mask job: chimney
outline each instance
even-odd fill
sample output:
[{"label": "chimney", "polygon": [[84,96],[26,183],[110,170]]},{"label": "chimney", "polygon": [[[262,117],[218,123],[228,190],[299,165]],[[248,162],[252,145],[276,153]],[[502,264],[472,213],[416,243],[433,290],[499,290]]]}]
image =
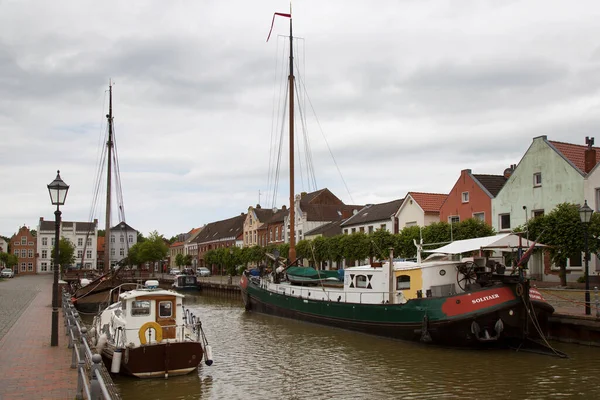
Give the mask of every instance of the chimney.
[{"label": "chimney", "polygon": [[509,166],[511,167],[506,168],[503,173],[504,177],[508,179],[512,174],[513,173],[515,168],[516,168],[516,165],[513,164]]},{"label": "chimney", "polygon": [[592,147],[594,144],[594,138],[586,137],[585,142],[587,146],[584,157],[585,161],[584,167],[585,173],[589,173],[593,169],[596,164],[596,150]]},{"label": "chimney", "polygon": [[282,210],[287,210],[287,206],[286,205],[282,205],[282,209],[281,207]]},{"label": "chimney", "polygon": [[307,192],[301,192],[301,198],[305,197],[307,194]]}]

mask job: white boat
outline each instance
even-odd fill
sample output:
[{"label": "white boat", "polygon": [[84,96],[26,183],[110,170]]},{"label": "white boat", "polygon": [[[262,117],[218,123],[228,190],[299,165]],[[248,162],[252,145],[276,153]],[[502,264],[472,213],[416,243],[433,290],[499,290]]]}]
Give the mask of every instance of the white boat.
[{"label": "white boat", "polygon": [[144,287],[123,292],[118,295],[119,301],[110,305],[94,318],[92,332],[98,351],[102,356],[105,363],[112,373],[119,373],[143,378],[166,377],[187,374],[196,369],[204,357],[206,365],[212,365],[212,351],[205,337],[200,319],[183,306],[183,295],[173,291],[158,288],[158,280],[148,280]]}]

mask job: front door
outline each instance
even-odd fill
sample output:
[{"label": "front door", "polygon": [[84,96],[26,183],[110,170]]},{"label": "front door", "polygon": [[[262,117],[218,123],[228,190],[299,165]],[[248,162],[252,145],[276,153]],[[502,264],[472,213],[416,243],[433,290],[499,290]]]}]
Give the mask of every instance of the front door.
[{"label": "front door", "polygon": [[156,298],[156,322],[162,327],[163,335],[163,339],[174,339],[176,336],[176,317],[175,298]]}]

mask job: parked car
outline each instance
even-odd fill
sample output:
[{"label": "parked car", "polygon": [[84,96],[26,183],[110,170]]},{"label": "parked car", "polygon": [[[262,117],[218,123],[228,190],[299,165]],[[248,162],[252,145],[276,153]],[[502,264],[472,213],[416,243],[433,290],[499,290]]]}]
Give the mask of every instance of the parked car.
[{"label": "parked car", "polygon": [[13,270],[9,268],[6,268],[1,271],[0,276],[3,278],[13,278],[14,276],[14,272]]},{"label": "parked car", "polygon": [[211,273],[209,269],[205,267],[199,267],[197,270],[197,274],[198,276],[202,276],[206,277],[207,276],[211,276]]},{"label": "parked car", "polygon": [[178,269],[171,269],[169,273],[172,275],[180,275],[181,273],[182,272]]}]

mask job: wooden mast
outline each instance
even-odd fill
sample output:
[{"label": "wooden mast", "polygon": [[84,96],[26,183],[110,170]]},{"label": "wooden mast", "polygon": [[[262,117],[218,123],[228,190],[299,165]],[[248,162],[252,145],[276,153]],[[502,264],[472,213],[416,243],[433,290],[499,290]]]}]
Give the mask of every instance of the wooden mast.
[{"label": "wooden mast", "polygon": [[289,259],[292,263],[296,260],[295,237],[295,206],[294,173],[294,84],[293,61],[293,41],[292,26],[291,3],[290,6],[290,51],[289,82],[289,96],[290,100],[289,105],[289,158],[290,180],[290,201],[289,220],[290,230],[289,253]]},{"label": "wooden mast", "polygon": [[107,114],[108,126],[107,157],[108,157],[107,170],[107,184],[106,205],[105,228],[105,241],[104,266],[103,268],[104,274],[110,270],[110,231],[111,209],[111,190],[112,168],[112,151],[113,143],[112,139],[113,131],[112,98],[112,82],[109,80],[109,114]]}]

